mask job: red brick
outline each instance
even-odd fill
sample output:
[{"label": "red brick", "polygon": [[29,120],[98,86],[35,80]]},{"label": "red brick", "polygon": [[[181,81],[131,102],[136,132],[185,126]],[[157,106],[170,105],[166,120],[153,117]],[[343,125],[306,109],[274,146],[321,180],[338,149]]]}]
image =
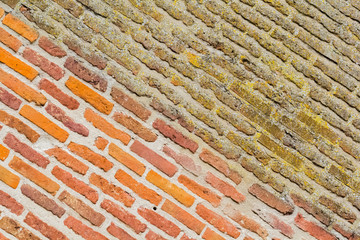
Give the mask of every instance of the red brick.
[{"label": "red brick", "polygon": [[68,128],[72,131],[77,133],[83,136],[87,137],[89,134],[89,130],[83,125],[75,122],[73,119],[66,115],[65,111],[64,111],[60,108],[50,102],[49,101],[45,109],[47,112],[57,120],[61,122]]},{"label": "red brick", "polygon": [[95,145],[99,150],[103,150],[105,149],[109,142],[109,141],[101,137],[97,137],[95,141]]},{"label": "red brick", "polygon": [[78,108],[80,104],[79,103],[78,101],[66,94],[62,91],[54,84],[48,80],[47,79],[43,79],[40,81],[39,88],[43,90],[44,90],[50,95],[58,101],[63,105],[71,110],[74,110]]},{"label": "red brick", "polygon": [[15,77],[1,69],[0,70],[0,82],[20,96],[29,102],[33,102],[37,105],[44,105],[47,101],[46,97],[44,95],[30,87]]},{"label": "red brick", "polygon": [[208,228],[207,228],[204,233],[202,237],[203,239],[208,240],[225,240],[225,238],[224,238],[212,230]]},{"label": "red brick", "polygon": [[344,224],[334,224],[333,223],[332,228],[338,232],[347,239],[352,240],[360,240],[360,235],[357,234],[351,230],[350,229],[350,228],[344,226]]},{"label": "red brick", "polygon": [[165,178],[164,178],[152,170],[150,170],[146,177],[147,180],[156,186],[175,198],[178,201],[184,205],[188,207],[189,207],[194,203],[195,199],[194,197],[189,194],[184,190],[178,186],[174,184],[169,180]]},{"label": "red brick", "polygon": [[295,218],[295,224],[302,230],[307,232],[312,236],[319,240],[336,240],[337,238],[329,233],[319,226],[312,222],[305,220],[301,214],[297,214],[297,215]]},{"label": "red brick", "polygon": [[17,18],[11,14],[7,14],[3,20],[3,22],[2,23],[10,28],[25,38],[31,42],[34,42],[38,37],[38,33],[33,29]]},{"label": "red brick", "polygon": [[47,224],[30,212],[25,216],[24,222],[28,224],[28,225],[41,233],[46,237],[51,240],[64,239],[68,239],[65,235],[53,227]]},{"label": "red brick", "polygon": [[114,101],[115,101],[122,106],[132,112],[138,117],[144,121],[148,119],[151,114],[151,112],[147,109],[142,106],[142,105],[126,94],[118,88],[113,87],[111,91],[111,95]]},{"label": "red brick", "polygon": [[83,182],[74,177],[68,172],[62,169],[57,166],[55,166],[52,171],[52,174],[58,179],[68,186],[68,187],[81,194],[91,201],[91,202],[96,203],[99,197],[97,191],[93,189]]},{"label": "red brick", "polygon": [[168,200],[166,200],[161,208],[163,210],[185,225],[199,235],[201,233],[205,226],[205,224],[200,221],[190,214],[175,204]]},{"label": "red brick", "polygon": [[281,199],[275,195],[271,193],[264,188],[258,184],[254,184],[248,189],[249,193],[250,193],[271,207],[274,208],[280,212],[284,214],[290,214],[294,211],[294,207],[287,202]]},{"label": "red brick", "polygon": [[162,235],[157,234],[152,231],[150,231],[146,234],[145,239],[148,240],[167,240],[161,236]]},{"label": "red brick", "polygon": [[16,52],[17,52],[22,45],[21,41],[19,40],[15,37],[2,28],[0,28],[0,41],[7,46]]},{"label": "red brick", "polygon": [[55,201],[49,198],[48,197],[29,185],[26,184],[21,186],[21,192],[37,204],[49,211],[55,215],[60,218],[64,215],[65,211],[62,207],[58,205]]},{"label": "red brick", "polygon": [[10,167],[24,176],[54,196],[60,187],[57,183],[53,181],[49,178],[34,168],[24,162],[20,159],[15,156],[11,161],[9,164]]},{"label": "red brick", "polygon": [[[22,101],[10,93],[6,90],[0,87],[0,101],[9,107],[15,110],[18,110],[22,102]],[[0,34],[1,36],[1,32]]]},{"label": "red brick", "polygon": [[45,151],[48,155],[53,156],[60,162],[66,166],[70,168],[74,171],[80,174],[85,175],[89,167],[85,164],[79,160],[75,158],[68,153],[58,147],[54,147],[56,148],[49,149]]},{"label": "red brick", "polygon": [[50,76],[56,80],[60,80],[64,75],[64,70],[61,68],[56,64],[50,61],[35,51],[27,47],[23,52],[23,57],[31,63],[38,67],[43,71],[50,75]]},{"label": "red brick", "polygon": [[141,216],[153,225],[160,229],[169,235],[175,238],[176,237],[180,234],[181,230],[179,227],[172,222],[168,220],[154,211],[143,207],[139,207],[137,211]]},{"label": "red brick", "polygon": [[0,240],[11,240],[7,238],[4,236],[4,235],[0,233]]},{"label": "red brick", "polygon": [[127,115],[123,113],[118,113],[116,112],[113,117],[113,119],[127,128],[146,141],[150,142],[154,142],[157,138],[157,135],[147,128],[145,127],[139,122],[130,116]]},{"label": "red brick", "polygon": [[163,152],[168,156],[172,158],[179,164],[192,173],[197,176],[201,174],[201,170],[202,170],[200,165],[196,165],[193,159],[184,154],[177,153],[173,150],[167,146],[165,145],[163,148]]},{"label": "red brick", "polygon": [[10,150],[5,147],[4,146],[0,144],[0,160],[4,161],[8,156],[10,152]]},{"label": "red brick", "polygon": [[116,200],[122,202],[125,206],[130,207],[131,207],[135,200],[132,196],[121,188],[111,183],[104,178],[99,175],[92,173],[89,179],[90,183],[96,186],[102,190],[105,194],[107,194],[112,197]]},{"label": "red brick", "polygon": [[27,229],[20,225],[20,223],[6,216],[5,216],[1,219],[0,220],[0,228],[12,235],[18,239],[25,240],[41,240],[41,239]]},{"label": "red brick", "polygon": [[226,196],[229,197],[235,201],[239,203],[245,201],[245,196],[239,193],[233,186],[217,177],[210,172],[208,172],[205,179],[207,183],[208,183]]},{"label": "red brick", "polygon": [[130,135],[116,128],[110,123],[99,115],[95,113],[95,112],[88,108],[84,111],[84,116],[86,120],[93,124],[93,126],[97,128],[106,134],[110,137],[117,139],[124,143],[126,145],[128,144],[131,139]]},{"label": "red brick", "polygon": [[0,165],[0,180],[4,182],[6,184],[15,189],[16,189],[20,181],[20,177],[19,177],[11,172],[7,169]]},{"label": "red brick", "polygon": [[45,168],[50,162],[49,160],[40,154],[32,148],[24,143],[18,140],[15,136],[10,133],[8,133],[5,137],[3,141],[7,146],[27,159],[32,162],[36,164],[40,167]]},{"label": "red brick", "polygon": [[261,209],[255,209],[254,212],[260,216],[263,220],[269,224],[272,228],[277,229],[284,235],[290,238],[293,238],[294,232],[290,225],[281,220],[275,215],[271,213]]},{"label": "red brick", "polygon": [[99,233],[95,231],[91,228],[84,224],[79,220],[71,216],[69,216],[66,220],[65,218],[64,225],[66,226],[82,237],[87,240],[108,240],[106,237]]},{"label": "red brick", "polygon": [[128,174],[122,170],[120,169],[115,173],[115,178],[121,183],[129,188],[136,194],[142,198],[156,205],[157,205],[161,202],[162,198],[162,197],[153,190],[150,189],[145,186],[134,179]]},{"label": "red brick", "polygon": [[110,143],[109,148],[109,155],[116,159],[118,161],[123,164],[130,169],[136,173],[140,176],[145,172],[146,168],[147,167],[135,158],[129,154],[125,152],[120,148],[114,144],[112,143]]},{"label": "red brick", "polygon": [[115,237],[121,240],[136,240],[136,239],[130,236],[126,231],[121,228],[117,226],[113,223],[111,223],[109,227],[107,229],[108,232]]},{"label": "red brick", "polygon": [[51,121],[46,117],[29,105],[24,105],[20,110],[20,115],[21,115],[27,119],[32,122],[40,128],[42,129],[50,135],[61,142],[65,142],[69,135],[67,132]]},{"label": "red brick", "polygon": [[230,169],[228,165],[224,160],[219,157],[216,156],[206,149],[204,149],[200,155],[199,154],[200,159],[209,164],[222,173],[227,177],[231,179],[234,183],[239,184],[241,181],[241,176],[235,171]]},{"label": "red brick", "polygon": [[179,145],[189,150],[194,153],[198,148],[198,144],[181,133],[169,125],[167,125],[164,121],[160,119],[156,119],[153,123],[153,127],[156,129],[166,137],[171,139],[173,141]]},{"label": "red brick", "polygon": [[21,215],[24,210],[24,209],[23,205],[18,202],[8,194],[5,192],[0,190],[0,205],[1,205],[5,207],[11,211],[9,212],[11,212],[17,215]]},{"label": "red brick", "polygon": [[81,216],[95,226],[99,226],[105,221],[105,217],[101,214],[97,212],[91,207],[87,205],[82,201],[73,196],[66,191],[64,191],[58,196],[59,200],[63,202],[73,209],[74,210]]},{"label": "red brick", "polygon": [[10,68],[19,73],[27,78],[32,81],[38,74],[38,72],[33,68],[17,58],[12,55],[11,53],[0,47],[0,62],[4,63],[5,64]]},{"label": "red brick", "polygon": [[350,223],[354,223],[354,222],[357,218],[355,214],[349,210],[346,209],[341,206],[341,203],[338,203],[331,199],[325,196],[320,196],[319,201],[320,203],[328,208],[332,211],[336,213],[344,219],[350,222]]},{"label": "red brick", "polygon": [[48,53],[53,56],[58,57],[63,57],[67,55],[65,51],[61,48],[48,39],[47,37],[43,36],[41,38],[40,36],[39,43],[38,41],[39,46],[43,49]]},{"label": "red brick", "polygon": [[65,62],[64,66],[74,74],[83,80],[91,84],[94,88],[98,89],[103,92],[105,92],[107,87],[107,81],[85,67],[78,61],[76,60],[72,57],[68,57]]},{"label": "red brick", "polygon": [[219,206],[221,199],[221,197],[216,194],[209,189],[199,184],[195,181],[190,179],[184,175],[180,175],[177,180],[191,191],[209,202],[215,207]]},{"label": "red brick", "polygon": [[139,220],[132,214],[125,210],[125,209],[109,200],[106,199],[101,203],[101,207],[118,219],[122,222],[127,225],[131,228],[138,234],[143,232],[146,230],[147,226]]},{"label": "red brick", "polygon": [[331,224],[331,217],[324,211],[309,201],[305,199],[299,195],[293,193],[290,195],[295,205],[302,208],[307,212],[312,215],[318,220],[328,226]]},{"label": "red brick", "polygon": [[73,142],[69,142],[68,149],[79,156],[95,165],[96,166],[102,169],[106,172],[109,170],[113,167],[113,163],[109,161],[104,157],[94,152],[87,147]]},{"label": "red brick", "polygon": [[153,165],[166,174],[171,177],[172,176],[177,172],[178,168],[167,160],[156,153],[138,141],[137,140],[131,145],[130,149],[138,155],[146,160]]},{"label": "red brick", "polygon": [[103,113],[109,115],[113,108],[113,103],[109,102],[106,98],[102,96],[84,84],[75,78],[70,76],[68,80],[66,81],[65,85],[76,95],[80,97],[85,101],[92,105],[94,108]]},{"label": "red brick", "polygon": [[182,240],[194,240],[196,239],[190,238],[185,234],[183,234],[183,236],[179,239]]}]

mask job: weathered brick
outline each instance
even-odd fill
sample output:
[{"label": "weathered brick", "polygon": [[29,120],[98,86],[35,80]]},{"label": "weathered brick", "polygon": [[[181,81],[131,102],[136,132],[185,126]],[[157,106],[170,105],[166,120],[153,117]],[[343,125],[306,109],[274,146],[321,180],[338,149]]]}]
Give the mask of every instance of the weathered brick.
[{"label": "weathered brick", "polygon": [[127,128],[133,132],[146,141],[151,142],[153,142],[157,139],[157,135],[147,128],[143,126],[140,122],[129,116],[123,113],[119,113],[117,112],[113,115],[113,119]]},{"label": "weathered brick", "polygon": [[210,229],[211,228],[206,228],[206,229],[202,237],[203,239],[208,240],[225,240],[225,238],[224,238],[217,233]]},{"label": "weathered brick", "polygon": [[143,232],[146,230],[147,226],[139,220],[134,215],[127,211],[125,209],[109,200],[105,199],[101,204],[101,207],[124,223],[130,227],[138,234]]},{"label": "weathered brick", "polygon": [[61,142],[65,142],[69,135],[66,131],[61,128],[51,121],[46,117],[29,105],[24,105],[20,110],[20,115],[21,115],[30,121]]},{"label": "weathered brick", "polygon": [[222,173],[227,177],[231,179],[234,183],[238,184],[240,183],[242,178],[241,177],[236,171],[230,169],[227,163],[219,157],[216,156],[206,149],[204,149],[199,156],[201,158],[200,159],[209,164]]},{"label": "weathered brick", "polygon": [[0,41],[7,46],[16,52],[17,52],[22,45],[21,41],[19,40],[15,37],[2,28],[0,28]]},{"label": "weathered brick", "polygon": [[22,61],[15,57],[10,53],[4,49],[0,47],[0,62],[4,63],[5,64],[9,67],[13,69],[15,71],[21,74],[27,78],[32,81],[38,74],[38,72],[33,68]]},{"label": "weathered brick", "polygon": [[[0,87],[0,101],[9,107],[15,110],[18,110],[22,102],[22,101],[10,93],[6,90]],[[1,37],[1,32],[0,35]]]},{"label": "weathered brick", "polygon": [[126,231],[121,228],[117,226],[113,223],[111,223],[107,230],[110,234],[119,239],[133,240],[137,240],[136,239],[130,236]]},{"label": "weathered brick", "polygon": [[220,215],[212,211],[201,204],[200,204],[196,206],[196,213],[205,220],[215,227],[220,231],[234,238],[235,238],[239,237],[240,233],[240,231],[231,223],[226,219]]},{"label": "weathered brick", "polygon": [[5,207],[11,211],[9,212],[11,212],[17,215],[21,215],[23,213],[24,209],[23,205],[21,204],[13,198],[7,193],[4,193],[6,192],[0,190],[0,205],[4,206]]},{"label": "weathered brick", "polygon": [[199,184],[195,181],[189,178],[184,175],[180,175],[177,180],[191,191],[209,202],[215,207],[219,206],[221,199],[221,197],[216,194],[209,189]]},{"label": "weathered brick", "polygon": [[79,220],[71,216],[70,216],[65,219],[64,224],[66,226],[82,237],[87,240],[108,240],[108,238],[107,238],[101,234],[95,231],[91,228],[84,224]]},{"label": "weathered brick", "polygon": [[138,155],[146,160],[153,165],[166,174],[171,177],[172,176],[177,172],[178,168],[167,160],[156,153],[138,141],[137,140],[131,145],[130,149]]},{"label": "weathered brick", "polygon": [[107,194],[112,197],[118,201],[122,202],[125,206],[130,207],[131,207],[135,200],[132,196],[121,188],[111,183],[107,180],[99,175],[92,173],[89,179],[90,183],[96,186],[101,189],[103,193]]},{"label": "weathered brick", "polygon": [[59,190],[60,186],[42,173],[37,170],[24,162],[20,159],[18,157],[14,156],[14,157],[9,164],[10,167],[24,176],[48,192],[53,195],[55,195],[58,190]]},{"label": "weathered brick", "polygon": [[66,115],[65,111],[58,107],[54,104],[50,102],[49,101],[47,105],[45,108],[46,111],[57,120],[61,122],[68,128],[72,131],[77,133],[83,136],[87,137],[89,134],[89,130],[83,125],[75,122],[73,119]]},{"label": "weathered brick", "polygon": [[163,152],[167,155],[171,157],[179,164],[192,173],[197,176],[200,175],[201,171],[202,170],[200,165],[195,164],[194,160],[186,155],[184,154],[177,153],[173,150],[167,146],[165,145],[163,148]]},{"label": "weathered brick", "polygon": [[99,115],[95,113],[95,112],[88,108],[84,111],[84,116],[86,120],[93,124],[93,126],[104,132],[104,133],[113,138],[118,139],[126,145],[128,144],[131,139],[130,135],[116,128],[110,123]]},{"label": "weathered brick", "polygon": [[15,77],[1,69],[0,70],[0,82],[20,96],[29,102],[33,102],[37,105],[43,105],[45,104],[47,100],[45,96],[39,92],[30,87]]},{"label": "weathered brick", "polygon": [[5,136],[4,140],[4,143],[10,148],[16,152],[20,153],[23,157],[43,168],[47,168],[46,167],[50,162],[49,160],[40,154],[32,148],[24,143],[18,140],[15,136],[10,133],[9,133]]},{"label": "weathered brick", "polygon": [[160,119],[156,119],[153,123],[153,127],[162,133],[164,136],[169,138],[176,143],[183,147],[188,149],[192,152],[195,153],[198,148],[198,144],[181,133],[169,125],[167,125],[164,121]]},{"label": "weathered brick", "polygon": [[113,87],[111,91],[111,95],[114,101],[115,101],[125,108],[132,112],[137,116],[144,121],[148,119],[151,114],[151,112],[142,106],[142,105],[126,94],[118,88]]},{"label": "weathered brick", "polygon": [[40,238],[35,235],[27,229],[20,225],[20,223],[6,216],[5,216],[0,219],[0,228],[12,235],[16,238],[18,239],[29,240],[41,240]]},{"label": "weathered brick", "polygon": [[70,188],[79,193],[83,195],[92,202],[96,203],[99,197],[98,192],[87,185],[87,184],[79,180],[75,177],[74,177],[68,172],[62,169],[57,166],[55,166],[51,172],[54,176],[65,184]]},{"label": "weathered brick", "polygon": [[62,91],[54,84],[48,80],[46,79],[42,79],[39,84],[39,88],[46,91],[47,93],[53,97],[63,105],[71,110],[74,110],[78,108],[80,104],[79,103],[79,102],[70,96],[66,94]]},{"label": "weathered brick", "polygon": [[111,143],[110,142],[109,149],[109,155],[116,159],[118,161],[123,164],[130,169],[136,173],[140,176],[142,176],[145,171],[146,168],[147,167],[135,158],[118,147],[115,144]]},{"label": "weathered brick", "polygon": [[52,199],[48,198],[48,197],[29,185],[26,184],[21,186],[21,192],[26,196],[39,205],[45,209],[51,212],[55,215],[60,218],[61,217],[65,214],[65,209],[64,209],[60,206]]},{"label": "weathered brick", "polygon": [[51,240],[61,239],[65,240],[68,239],[64,234],[52,226],[48,225],[48,224],[41,220],[36,216],[33,213],[29,212],[26,216],[24,220],[24,222],[33,228],[37,230],[43,234],[46,237]]},{"label": "weathered brick", "polygon": [[101,214],[97,212],[91,207],[85,204],[84,202],[70,194],[66,191],[64,191],[59,195],[58,199],[66,204],[74,210],[81,216],[95,226],[99,226],[105,221],[105,217]]},{"label": "weathered brick", "polygon": [[158,234],[150,230],[146,235],[145,238],[147,240],[166,240],[165,238]]},{"label": "weathered brick", "polygon": [[142,198],[156,205],[157,205],[161,202],[162,198],[160,195],[153,190],[148,188],[134,179],[128,174],[120,169],[116,172],[115,177],[118,181],[132,190],[136,194]]},{"label": "weathered brick", "polygon": [[198,235],[201,233],[205,226],[205,224],[200,221],[190,214],[170,201],[166,199],[164,203],[161,208],[163,210],[182,223],[190,229],[197,233]]},{"label": "weathered brick", "polygon": [[0,144],[0,160],[4,161],[8,156],[10,152],[10,150],[5,147],[4,146]]},{"label": "weathered brick", "polygon": [[89,168],[88,166],[79,160],[75,158],[65,151],[58,147],[54,147],[56,148],[49,149],[45,151],[48,155],[53,156],[60,162],[66,166],[70,168],[74,171],[80,174],[85,175],[87,171]]},{"label": "weathered brick", "polygon": [[297,215],[295,218],[295,223],[298,227],[304,231],[308,232],[309,234],[319,240],[336,240],[337,238],[329,233],[325,230],[319,226],[312,222],[306,220],[301,214],[297,214]]},{"label": "weathered brick", "polygon": [[354,222],[357,218],[355,214],[349,210],[346,209],[342,207],[343,206],[339,203],[334,201],[334,200],[323,195],[321,197],[320,195],[319,201],[321,204],[327,207],[331,210],[336,213],[343,218],[351,223],[355,223]]},{"label": "weathered brick", "polygon": [[37,31],[36,31],[26,24],[11,14],[7,14],[3,20],[2,23],[10,28],[25,38],[31,42],[33,42],[38,38],[38,34]]},{"label": "weathered brick", "polygon": [[105,149],[109,142],[109,141],[101,137],[97,137],[95,141],[95,145],[99,150],[103,150]]},{"label": "weathered brick", "polygon": [[272,193],[266,190],[265,188],[258,184],[254,184],[248,189],[249,193],[250,193],[271,207],[274,208],[280,212],[284,214],[290,214],[294,211],[294,207],[287,202],[281,199]]},{"label": "weathered brick", "polygon": [[37,141],[37,140],[40,136],[39,134],[27,125],[18,119],[10,115],[4,111],[1,111],[0,109],[0,121],[6,125],[12,128],[15,128],[19,133],[23,134],[33,143]]},{"label": "weathered brick", "polygon": [[226,196],[229,197],[235,201],[239,203],[245,201],[245,196],[238,192],[235,187],[217,177],[213,174],[210,172],[208,172],[205,179],[207,183],[208,183]]},{"label": "weathered brick", "polygon": [[109,115],[113,108],[113,104],[93,90],[73,77],[69,77],[65,84],[74,94],[80,97],[85,101],[89,103],[96,109],[101,112]]},{"label": "weathered brick", "polygon": [[106,172],[112,168],[113,167],[113,163],[109,161],[104,157],[94,152],[87,147],[79,144],[72,142],[68,144],[68,149],[79,156],[95,165],[96,166],[102,169]]},{"label": "weathered brick", "polygon": [[39,40],[38,45],[48,53],[53,56],[61,58],[67,55],[66,51],[65,51],[46,37],[45,36],[41,36]]},{"label": "weathered brick", "polygon": [[68,57],[64,65],[64,66],[74,74],[83,80],[89,83],[95,88],[103,92],[105,92],[107,88],[107,81],[103,78],[99,76],[85,67],[79,62],[72,57]]},{"label": "weathered brick", "polygon": [[139,207],[137,211],[139,214],[149,222],[163,231],[169,235],[175,238],[176,237],[180,234],[181,230],[178,226],[164,217],[160,215],[154,211],[143,207]]}]

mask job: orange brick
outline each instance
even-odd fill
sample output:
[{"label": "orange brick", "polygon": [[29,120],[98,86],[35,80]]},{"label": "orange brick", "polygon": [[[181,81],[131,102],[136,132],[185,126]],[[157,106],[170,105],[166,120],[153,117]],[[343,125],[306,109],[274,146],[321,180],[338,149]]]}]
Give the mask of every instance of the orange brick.
[{"label": "orange brick", "polygon": [[116,144],[110,143],[109,148],[109,155],[111,156],[117,160],[136,173],[140,176],[145,172],[146,166],[139,161],[135,158],[129,154],[125,152],[120,148],[115,145]]},{"label": "orange brick", "polygon": [[73,77],[69,77],[65,84],[74,94],[80,97],[90,104],[99,111],[103,113],[108,114],[112,111],[113,107],[114,104],[110,102],[105,98],[100,95],[96,92],[81,82],[77,79]]},{"label": "orange brick", "polygon": [[222,198],[211,191],[211,190],[203,186],[183,175],[180,175],[178,179],[179,182],[181,183],[191,191],[209,202],[215,207],[219,206],[221,199]]},{"label": "orange brick", "polygon": [[113,138],[118,139],[126,145],[128,144],[131,139],[130,135],[116,128],[110,123],[99,115],[95,113],[95,112],[88,108],[84,111],[84,115],[85,119],[93,124],[93,126],[104,132],[104,133]]},{"label": "orange brick", "polygon": [[20,180],[20,177],[19,177],[8,170],[2,166],[0,164],[0,180],[2,181],[11,187],[15,189],[18,185]]},{"label": "orange brick", "polygon": [[0,19],[5,13],[4,9],[0,8]]},{"label": "orange brick", "polygon": [[0,62],[1,62],[5,64],[9,67],[13,69],[15,71],[21,74],[30,80],[33,80],[38,74],[38,72],[33,68],[20,60],[4,49],[0,47]]},{"label": "orange brick", "polygon": [[225,238],[224,238],[212,230],[208,228],[207,228],[204,233],[202,237],[203,239],[208,240],[225,240]]},{"label": "orange brick", "polygon": [[33,29],[29,26],[11,14],[7,14],[3,20],[3,24],[7,26],[12,29],[19,34],[30,41],[30,42],[34,42],[38,37],[39,34],[38,34],[36,30]]},{"label": "orange brick", "polygon": [[189,194],[184,190],[176,185],[172,183],[167,179],[164,178],[157,173],[152,170],[149,170],[151,171],[147,174],[146,179],[153,184],[158,187],[172,196],[178,201],[188,207],[189,207],[194,203],[195,199],[194,197]]},{"label": "orange brick", "polygon": [[40,172],[29,165],[17,157],[15,156],[11,161],[9,164],[10,167],[32,181],[36,184],[44,189],[51,194],[54,195],[56,194],[60,187],[57,183],[53,181]]},{"label": "orange brick", "polygon": [[37,111],[35,109],[28,105],[24,105],[20,110],[20,115],[21,115],[29,120],[49,134],[61,142],[65,142],[69,135],[66,131],[61,128]]},{"label": "orange brick", "polygon": [[99,150],[103,150],[105,149],[109,142],[109,141],[101,137],[97,137],[95,141],[95,145]]},{"label": "orange brick", "polygon": [[138,182],[125,172],[123,170],[119,169],[115,174],[115,178],[121,183],[129,188],[142,198],[156,205],[158,205],[162,199],[162,197],[153,190],[150,189]]},{"label": "orange brick", "polygon": [[113,163],[109,161],[104,157],[94,152],[87,147],[73,142],[71,142],[68,146],[69,150],[81,157],[85,159],[95,165],[104,170],[105,172],[109,170],[113,167]]},{"label": "orange brick", "polygon": [[7,73],[1,69],[0,70],[0,82],[23,98],[29,102],[33,102],[37,105],[44,105],[47,101],[46,97],[44,95],[25,84],[21,81],[15,77],[8,73]]},{"label": "orange brick", "polygon": [[18,51],[18,50],[22,45],[21,41],[17,39],[17,38],[13,36],[5,30],[2,28],[0,28],[0,41],[7,46],[16,52]]},{"label": "orange brick", "polygon": [[6,159],[10,152],[7,148],[0,144],[0,160],[4,161]]}]

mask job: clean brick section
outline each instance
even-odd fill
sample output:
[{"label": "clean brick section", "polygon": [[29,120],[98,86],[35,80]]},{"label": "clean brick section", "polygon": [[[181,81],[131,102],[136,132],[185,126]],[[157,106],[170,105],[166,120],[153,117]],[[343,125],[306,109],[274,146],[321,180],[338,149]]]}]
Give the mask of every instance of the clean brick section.
[{"label": "clean brick section", "polygon": [[38,33],[33,29],[27,25],[11,14],[7,14],[3,20],[3,22],[2,23],[10,28],[22,36],[27,39],[31,42],[34,42],[38,37]]},{"label": "clean brick section", "polygon": [[64,225],[71,229],[77,234],[81,236],[85,239],[90,240],[108,240],[106,237],[99,233],[95,231],[91,228],[84,224],[80,221],[71,216],[70,216],[64,221]]},{"label": "clean brick section", "polygon": [[15,110],[18,110],[22,102],[22,101],[10,93],[6,90],[0,87],[0,101],[9,107]]},{"label": "clean brick section", "polygon": [[0,160],[4,161],[8,156],[10,152],[10,150],[5,147],[4,146],[0,144]]},{"label": "clean brick section", "polygon": [[15,213],[13,214],[20,215],[24,211],[24,207],[8,194],[0,190],[0,205],[4,206],[5,207],[11,211],[9,212]]},{"label": "clean brick section", "polygon": [[2,28],[0,26],[0,41],[7,46],[16,52],[17,52],[22,45],[21,41],[19,41],[16,37],[12,36],[12,35]]},{"label": "clean brick section", "polygon": [[0,180],[4,182],[6,184],[15,189],[18,185],[20,181],[20,177],[14,174],[7,169],[0,165]]},{"label": "clean brick section", "polygon": [[58,57],[63,57],[67,55],[67,53],[62,49],[47,38],[43,36],[41,38],[40,36],[39,43],[38,41],[39,46],[43,49],[48,53],[53,56]]},{"label": "clean brick section", "polygon": [[121,228],[117,226],[113,223],[111,223],[109,227],[108,226],[107,231],[115,237],[119,239],[130,240],[136,240],[136,239],[130,236],[126,231]]}]

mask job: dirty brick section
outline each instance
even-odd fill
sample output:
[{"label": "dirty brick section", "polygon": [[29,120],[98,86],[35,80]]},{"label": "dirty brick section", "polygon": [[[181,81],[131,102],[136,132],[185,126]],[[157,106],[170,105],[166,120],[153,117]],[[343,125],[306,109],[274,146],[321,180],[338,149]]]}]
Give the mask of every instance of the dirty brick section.
[{"label": "dirty brick section", "polygon": [[0,0],[0,239],[142,239],[269,240],[282,239],[309,240],[360,239],[360,0],[13,0]]}]

